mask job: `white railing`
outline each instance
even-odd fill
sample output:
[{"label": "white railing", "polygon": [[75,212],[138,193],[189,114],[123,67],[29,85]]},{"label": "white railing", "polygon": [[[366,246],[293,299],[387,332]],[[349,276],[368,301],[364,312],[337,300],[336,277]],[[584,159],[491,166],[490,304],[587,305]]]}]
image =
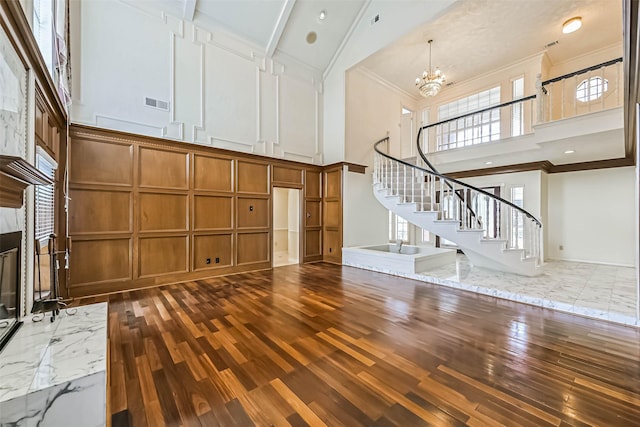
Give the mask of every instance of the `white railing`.
[{"label": "white railing", "polygon": [[623,76],[622,57],[545,81],[539,81],[537,85],[538,91],[538,109],[539,123],[545,123],[590,113],[619,107],[623,105]]},{"label": "white railing", "polygon": [[430,153],[475,145],[534,133],[536,124],[546,123],[623,106],[623,75],[622,58],[612,60],[544,81],[538,74],[537,94],[495,105],[456,117],[423,126],[419,143],[422,151]]},{"label": "white railing", "polygon": [[[483,190],[420,167],[392,157],[382,151],[379,147],[390,140],[386,137],[375,144],[373,182],[393,196],[398,196],[401,203],[415,203],[415,211],[439,211],[439,219],[457,221],[459,230],[484,230],[484,238],[491,240],[504,240],[508,249],[523,249],[523,257],[536,259],[537,265],[541,264],[541,247],[542,225],[533,215],[510,202]],[[484,218],[479,213],[481,203],[488,207],[481,212],[488,216]]]}]

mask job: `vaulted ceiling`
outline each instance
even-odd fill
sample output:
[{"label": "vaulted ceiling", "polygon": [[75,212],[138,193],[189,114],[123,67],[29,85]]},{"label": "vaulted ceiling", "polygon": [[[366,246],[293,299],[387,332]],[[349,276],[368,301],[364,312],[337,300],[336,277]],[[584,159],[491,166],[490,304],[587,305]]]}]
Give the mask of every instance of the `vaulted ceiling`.
[{"label": "vaulted ceiling", "polygon": [[[174,0],[155,1],[155,5],[170,14],[192,21],[206,29],[221,29],[252,43],[270,57],[285,56],[320,72],[325,70],[336,53],[366,2],[366,0]],[[324,19],[319,19],[322,11],[326,14]]]},{"label": "vaulted ceiling", "polygon": [[[411,94],[415,92],[414,79],[428,64],[427,40],[433,39],[433,63],[446,73],[448,82],[459,82],[534,54],[546,51],[551,62],[560,62],[622,41],[622,0],[459,0],[437,18],[428,22],[365,59],[360,65],[387,81]],[[371,13],[363,14],[364,10],[377,2],[370,0],[146,0],[168,13],[194,22],[207,29],[225,31],[251,43],[269,57],[283,57],[303,64],[321,73],[325,71],[359,20],[370,18]],[[582,16],[583,28],[574,34],[561,34],[561,24],[572,16]],[[387,0],[397,2],[399,8],[406,2],[431,0]],[[326,14],[325,20],[319,18],[322,11]],[[545,47],[551,42],[558,42],[550,47]]]}]

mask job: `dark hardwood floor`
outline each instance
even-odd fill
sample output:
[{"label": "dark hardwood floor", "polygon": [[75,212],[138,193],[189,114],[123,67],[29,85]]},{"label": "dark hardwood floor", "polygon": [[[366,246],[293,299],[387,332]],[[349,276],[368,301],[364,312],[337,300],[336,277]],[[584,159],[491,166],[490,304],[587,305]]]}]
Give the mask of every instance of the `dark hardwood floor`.
[{"label": "dark hardwood floor", "polygon": [[110,397],[113,426],[301,426],[305,425],[354,426],[490,425],[567,426],[640,425],[640,330],[372,272],[327,264],[311,264],[218,278],[87,299],[82,303],[109,300]]}]

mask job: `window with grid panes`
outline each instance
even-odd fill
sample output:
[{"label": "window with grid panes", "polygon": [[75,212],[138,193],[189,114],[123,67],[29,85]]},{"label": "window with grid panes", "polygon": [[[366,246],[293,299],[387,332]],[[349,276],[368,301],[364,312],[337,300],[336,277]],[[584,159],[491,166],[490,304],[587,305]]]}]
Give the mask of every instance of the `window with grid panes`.
[{"label": "window with grid panes", "polygon": [[[439,125],[436,130],[437,146],[438,151],[446,150],[500,139],[500,109],[496,108],[485,112],[475,114]],[[500,86],[442,105],[438,107],[438,121],[442,121],[500,104]]]}]

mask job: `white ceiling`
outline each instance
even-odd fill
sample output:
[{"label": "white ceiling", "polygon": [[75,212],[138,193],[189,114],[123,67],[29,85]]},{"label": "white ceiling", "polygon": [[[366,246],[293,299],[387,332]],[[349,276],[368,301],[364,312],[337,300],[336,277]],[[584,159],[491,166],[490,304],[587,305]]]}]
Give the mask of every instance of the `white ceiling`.
[{"label": "white ceiling", "polygon": [[[148,2],[168,13],[194,22],[206,29],[213,31],[221,29],[251,43],[262,50],[265,55],[276,58],[280,56],[295,60],[321,73],[325,70],[338,50],[352,25],[365,5],[365,0],[152,0]],[[309,43],[306,36],[313,31],[316,35],[315,42]],[[318,16],[323,9],[326,13],[326,18],[321,21]]]},{"label": "white ceiling", "polygon": [[[546,50],[552,64],[622,41],[622,0],[460,0],[438,17],[365,59],[359,65],[395,86],[415,96],[414,79],[428,64],[427,40],[433,39],[433,65],[439,67],[447,75],[447,83],[459,82]],[[210,30],[222,29],[252,43],[268,56],[293,59],[321,73],[325,71],[333,58],[339,51],[344,39],[369,2],[365,0],[146,0],[167,12],[191,20]],[[584,27],[575,33],[566,35],[561,33],[561,24],[572,16],[582,16]],[[311,31],[318,35],[314,44],[307,43],[307,36]],[[322,10],[326,10],[327,16],[323,22],[317,18]],[[558,41],[555,46],[544,48],[547,43]],[[402,0],[395,0],[401,8]]]},{"label": "white ceiling", "polygon": [[[439,67],[445,74],[449,83],[462,81],[544,51],[548,42],[559,41],[556,45],[545,49],[552,64],[596,50],[622,41],[622,0],[464,0],[457,3],[444,14],[365,59],[360,65],[387,81],[411,94],[416,94],[415,79],[428,65],[428,40],[433,39],[432,67]],[[573,16],[582,16],[583,27],[573,34],[562,34],[561,29],[562,23]]]}]

